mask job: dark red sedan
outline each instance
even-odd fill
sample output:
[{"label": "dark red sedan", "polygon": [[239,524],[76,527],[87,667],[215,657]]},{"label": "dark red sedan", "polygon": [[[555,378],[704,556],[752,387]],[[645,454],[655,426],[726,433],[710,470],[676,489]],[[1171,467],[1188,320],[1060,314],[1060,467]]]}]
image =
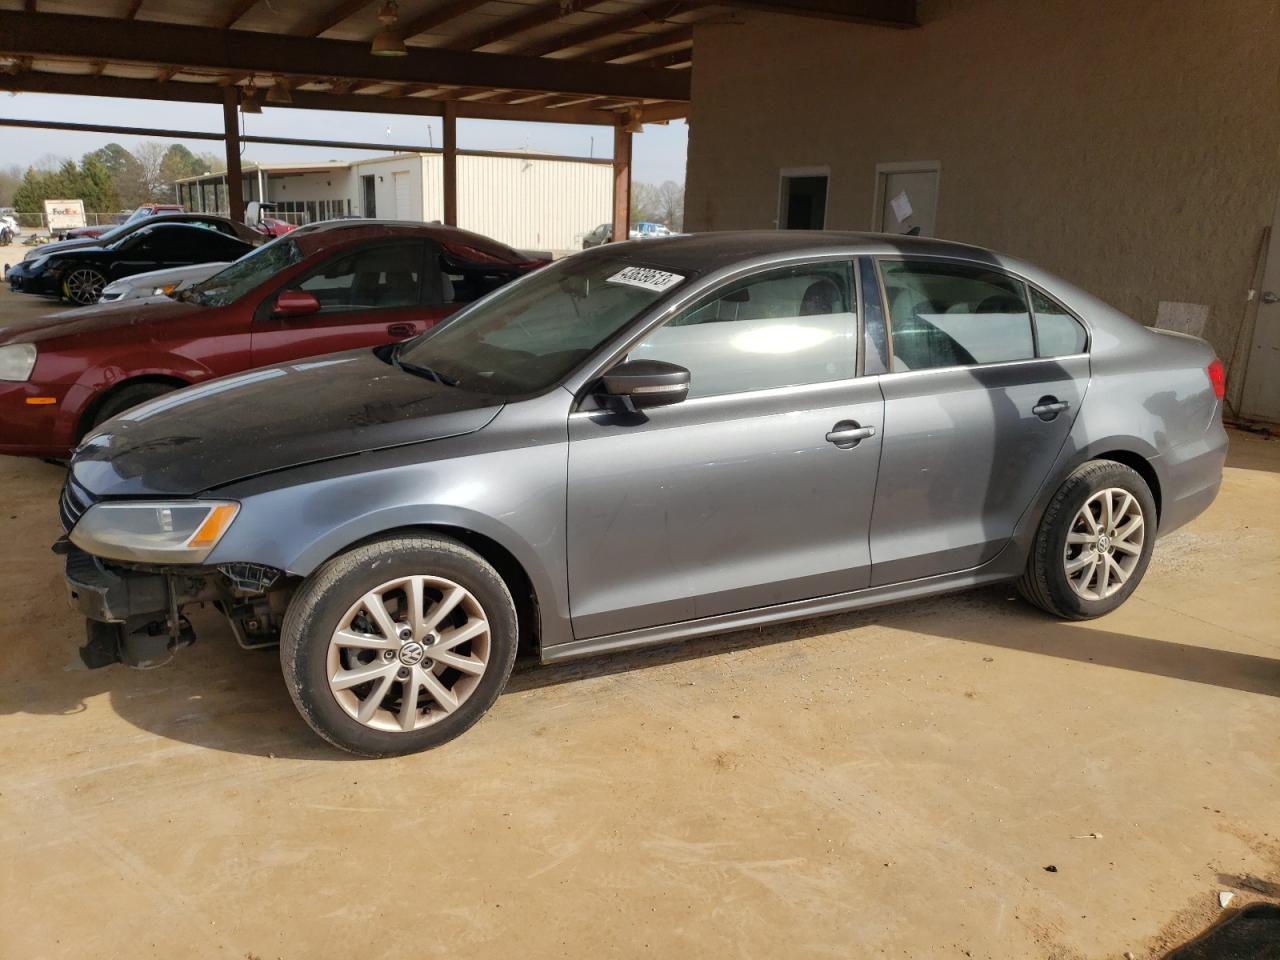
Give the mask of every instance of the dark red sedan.
[{"label": "dark red sedan", "polygon": [[518,276],[545,264],[481,235],[451,227],[343,219],[300,228],[265,245],[175,299],[134,300],[52,315],[29,323],[0,328],[0,454],[65,457],[89,428],[132,406],[177,388],[250,369],[332,352],[402,340],[422,332],[463,305]]}]

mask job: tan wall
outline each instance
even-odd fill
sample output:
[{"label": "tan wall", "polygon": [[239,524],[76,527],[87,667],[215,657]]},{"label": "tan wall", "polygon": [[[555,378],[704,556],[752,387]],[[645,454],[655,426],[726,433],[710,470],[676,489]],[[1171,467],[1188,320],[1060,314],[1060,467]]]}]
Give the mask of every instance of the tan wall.
[{"label": "tan wall", "polygon": [[828,228],[871,229],[877,162],[940,161],[937,234],[1022,256],[1075,281],[1145,323],[1154,323],[1159,300],[1201,303],[1211,306],[1208,334],[1224,357],[1229,353],[1280,183],[1280,4],[1272,0],[1035,0],[921,0],[922,29],[901,31],[801,18],[744,14],[697,29],[686,214],[688,230],[774,227],[781,168],[830,165]]}]

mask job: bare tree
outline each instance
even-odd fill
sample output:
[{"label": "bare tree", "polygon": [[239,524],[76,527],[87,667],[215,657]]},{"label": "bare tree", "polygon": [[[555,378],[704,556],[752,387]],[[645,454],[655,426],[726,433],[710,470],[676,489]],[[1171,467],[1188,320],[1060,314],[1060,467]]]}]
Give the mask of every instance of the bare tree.
[{"label": "bare tree", "polygon": [[673,231],[680,232],[683,228],[684,198],[684,186],[673,181],[669,180],[663,182],[657,189],[658,220],[666,225]]}]

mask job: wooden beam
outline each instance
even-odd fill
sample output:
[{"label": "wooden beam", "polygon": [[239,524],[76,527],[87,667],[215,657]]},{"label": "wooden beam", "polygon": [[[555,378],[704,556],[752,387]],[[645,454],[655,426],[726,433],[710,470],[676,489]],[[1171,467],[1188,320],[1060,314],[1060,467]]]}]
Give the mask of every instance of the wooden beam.
[{"label": "wooden beam", "polygon": [[453,102],[445,103],[443,115],[443,159],[442,170],[443,192],[443,214],[445,224],[453,226],[458,225],[457,196],[457,139],[456,132],[457,104]]},{"label": "wooden beam", "polygon": [[242,222],[244,218],[244,204],[241,162],[239,120],[239,92],[235,87],[223,88],[223,115],[229,215],[233,221]]},{"label": "wooden beam", "polygon": [[916,0],[734,0],[733,6],[753,9],[767,12],[900,28],[913,28],[919,26]]},{"label": "wooden beam", "polygon": [[270,72],[277,75],[314,76],[319,66],[336,78],[395,83],[431,83],[618,97],[689,100],[690,78],[686,74],[643,67],[430,49],[412,49],[406,57],[382,58],[370,56],[366,43],[295,37],[255,31],[225,31],[175,24],[65,15],[0,11],[0,53],[55,57],[93,62],[109,49],[113,62],[167,65],[218,72]]},{"label": "wooden beam", "polygon": [[623,124],[619,122],[614,127],[613,169],[614,173],[613,192],[613,204],[612,241],[623,241],[629,238],[631,177],[632,135],[626,131]]},{"label": "wooden beam", "polygon": [[328,31],[373,2],[373,0],[343,0],[322,13],[304,22],[293,31],[296,35],[313,38],[318,36]]},{"label": "wooden beam", "polygon": [[37,0],[25,0],[23,10],[28,13],[34,13],[37,9]]},{"label": "wooden beam", "polygon": [[219,29],[228,30],[244,16],[260,0],[233,0],[215,26]]},{"label": "wooden beam", "polygon": [[155,81],[161,83],[167,83],[176,75],[181,71],[176,67],[168,67],[158,72]]},{"label": "wooden beam", "polygon": [[426,32],[451,20],[463,15],[488,2],[488,0],[451,0],[401,24],[399,34],[405,40]]},{"label": "wooden beam", "polygon": [[[0,91],[43,93],[196,103],[221,103],[223,89],[237,89],[216,83],[172,82],[160,85],[153,81],[113,77],[94,77],[46,73],[22,73],[12,76],[0,74]],[[442,116],[444,102],[420,97],[386,98],[382,97],[296,91],[290,108],[418,116]],[[543,106],[518,105],[462,100],[457,102],[459,118],[536,122],[552,122],[591,125],[612,125],[616,119],[612,113],[588,108],[564,106],[553,111]],[[264,104],[265,109],[274,109],[274,105]],[[599,98],[578,98],[578,102]]]},{"label": "wooden beam", "polygon": [[604,17],[595,23],[581,27],[557,36],[521,45],[518,49],[520,54],[530,56],[544,56],[550,53],[586,45],[608,37],[616,37],[620,40],[626,39],[622,34],[644,27],[666,22],[669,18],[706,6],[706,0],[686,0],[679,2],[661,0],[626,14]]},{"label": "wooden beam", "polygon": [[143,0],[131,0],[130,4],[126,11],[125,16],[126,21],[135,19],[143,3]]},{"label": "wooden beam", "polygon": [[607,3],[611,0],[544,0],[539,4],[530,7],[526,13],[501,19],[493,25],[445,44],[444,48],[456,50],[476,50],[580,11]]},{"label": "wooden beam", "polygon": [[693,27],[686,26],[656,34],[650,34],[619,47],[611,47],[594,55],[598,59],[609,62],[630,57],[653,56],[680,44],[693,44]]}]

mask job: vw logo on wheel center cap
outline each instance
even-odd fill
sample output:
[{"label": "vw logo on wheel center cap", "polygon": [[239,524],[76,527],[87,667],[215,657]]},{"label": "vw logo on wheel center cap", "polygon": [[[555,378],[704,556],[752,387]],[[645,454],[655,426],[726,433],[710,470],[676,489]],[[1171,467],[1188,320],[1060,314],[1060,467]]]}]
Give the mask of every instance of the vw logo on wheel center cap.
[{"label": "vw logo on wheel center cap", "polygon": [[408,666],[418,665],[424,658],[426,653],[425,647],[421,644],[415,641],[409,641],[402,646],[399,651],[399,658],[402,663]]},{"label": "vw logo on wheel center cap", "polygon": [[1099,550],[1106,550],[1110,544],[1110,539],[1105,534],[1099,537],[1097,544]]}]

